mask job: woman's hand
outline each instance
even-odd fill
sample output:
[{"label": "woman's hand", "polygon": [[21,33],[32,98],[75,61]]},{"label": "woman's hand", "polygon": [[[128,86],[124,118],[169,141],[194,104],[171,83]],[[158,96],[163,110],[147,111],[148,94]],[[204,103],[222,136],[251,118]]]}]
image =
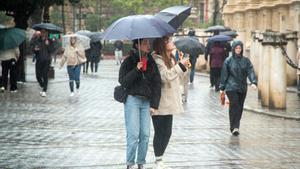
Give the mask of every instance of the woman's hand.
[{"label": "woman's hand", "polygon": [[143,62],[138,62],[137,65],[137,69],[140,70],[141,70],[141,69],[143,66]]},{"label": "woman's hand", "polygon": [[150,108],[150,115],[152,116],[156,111],[156,109],[152,108]]},{"label": "woman's hand", "polygon": [[182,58],[179,62],[183,64],[185,67],[189,67],[190,61],[189,63],[189,58],[183,57],[185,58]]}]

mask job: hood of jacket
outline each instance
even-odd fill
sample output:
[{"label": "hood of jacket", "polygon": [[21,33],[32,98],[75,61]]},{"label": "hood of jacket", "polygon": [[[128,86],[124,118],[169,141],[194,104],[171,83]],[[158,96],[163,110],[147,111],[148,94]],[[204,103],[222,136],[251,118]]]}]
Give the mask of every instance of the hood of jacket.
[{"label": "hood of jacket", "polygon": [[234,42],[233,40],[232,47],[232,55],[235,56],[235,48],[239,45],[240,45],[242,49],[241,54],[243,57],[243,45],[242,41],[236,40]]}]

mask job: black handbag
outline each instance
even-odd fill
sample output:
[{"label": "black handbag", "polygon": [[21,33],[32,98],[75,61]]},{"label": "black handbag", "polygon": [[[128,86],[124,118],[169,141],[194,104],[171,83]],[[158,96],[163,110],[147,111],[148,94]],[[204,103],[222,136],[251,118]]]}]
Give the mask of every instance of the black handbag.
[{"label": "black handbag", "polygon": [[121,103],[125,103],[126,99],[128,95],[126,88],[122,87],[124,86],[119,85],[115,87],[114,90],[114,99],[119,102]]}]

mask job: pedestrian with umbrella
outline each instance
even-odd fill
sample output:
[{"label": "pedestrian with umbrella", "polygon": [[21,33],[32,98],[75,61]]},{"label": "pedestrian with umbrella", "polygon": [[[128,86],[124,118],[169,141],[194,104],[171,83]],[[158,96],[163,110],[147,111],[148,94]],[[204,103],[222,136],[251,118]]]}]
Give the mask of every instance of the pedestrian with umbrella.
[{"label": "pedestrian with umbrella", "polygon": [[190,35],[187,37],[179,38],[175,40],[175,44],[178,49],[185,53],[188,53],[189,55],[190,60],[191,64],[190,83],[193,83],[195,70],[196,63],[197,59],[200,54],[204,54],[205,50],[205,46],[199,42],[199,41],[195,36],[195,32],[193,31],[189,31],[188,35]]},{"label": "pedestrian with umbrella", "polygon": [[3,92],[8,89],[8,75],[9,73],[10,85],[10,92],[13,93],[17,92],[17,68],[16,64],[19,57],[20,53],[18,46],[24,41],[26,36],[24,31],[22,29],[16,28],[1,28],[0,31],[0,58],[2,69],[2,79],[0,85],[0,91]]},{"label": "pedestrian with umbrella", "polygon": [[154,51],[153,57],[158,66],[162,82],[161,89],[161,98],[159,104],[158,110],[152,114],[152,120],[154,128],[154,134],[153,145],[155,157],[155,163],[152,169],[165,169],[167,168],[163,162],[163,156],[168,145],[170,137],[171,137],[173,120],[173,115],[182,113],[183,110],[180,87],[180,78],[187,69],[189,62],[189,58],[183,58],[182,60],[176,61],[176,59],[172,52],[176,47],[170,37],[166,37],[160,38],[156,38],[153,43],[153,47]]},{"label": "pedestrian with umbrella", "polygon": [[154,113],[158,109],[161,90],[161,81],[159,72],[156,64],[150,53],[150,43],[148,38],[162,37],[163,36],[175,32],[175,30],[168,24],[160,19],[150,15],[136,15],[124,17],[116,21],[104,32],[103,37],[104,40],[133,40],[133,49],[130,54],[122,63],[119,72],[119,82],[126,90],[128,94],[126,101],[124,103],[124,111],[126,131],[126,157],[127,169],[133,169],[136,162],[138,165],[138,169],[144,169],[144,167],[148,146],[150,134],[150,113]]},{"label": "pedestrian with umbrella", "polygon": [[220,90],[221,98],[224,98],[225,92],[228,97],[229,101],[229,109],[230,131],[234,136],[238,136],[240,132],[239,130],[240,126],[240,122],[242,115],[245,100],[247,92],[247,76],[250,81],[253,88],[256,90],[257,82],[252,64],[248,58],[243,56],[243,43],[240,41],[234,41],[232,45],[232,56],[228,57],[225,61],[223,65],[221,75]]},{"label": "pedestrian with umbrella", "polygon": [[76,86],[76,93],[79,94],[80,82],[80,72],[81,64],[86,61],[86,59],[83,46],[78,42],[76,35],[72,34],[74,35],[69,35],[70,37],[70,43],[66,46],[62,59],[61,58],[60,69],[67,61],[67,70],[69,77],[69,81],[70,93],[71,91],[70,97],[73,97],[74,95],[74,82]]},{"label": "pedestrian with umbrella", "polygon": [[48,37],[48,31],[44,29],[42,29],[41,32],[41,37],[38,38],[34,43],[34,49],[33,49],[36,54],[36,63],[35,67],[36,71],[36,77],[39,84],[42,89],[43,90],[39,93],[42,97],[46,97],[47,96],[48,82],[48,72],[50,67],[51,61],[51,53],[53,50],[52,43],[50,39]]},{"label": "pedestrian with umbrella", "polygon": [[[219,44],[225,43],[226,45],[226,46],[223,47],[227,50],[228,50],[228,44],[227,44],[226,43],[231,40],[231,37],[226,35],[215,35],[209,38],[208,39],[207,44],[205,48],[205,59],[208,63],[209,61],[210,73],[210,87],[213,88],[214,86],[217,91],[218,87],[217,85],[216,87],[216,79],[214,71],[212,71],[212,58],[210,54],[212,53],[212,47],[216,44],[215,42],[221,43]],[[223,58],[224,57],[228,56],[225,51]],[[208,57],[209,55],[209,59]]]},{"label": "pedestrian with umbrella", "polygon": [[93,74],[97,73],[98,67],[100,61],[102,46],[101,41],[95,41],[97,42],[92,42],[91,45],[90,53],[91,55],[91,73]]}]

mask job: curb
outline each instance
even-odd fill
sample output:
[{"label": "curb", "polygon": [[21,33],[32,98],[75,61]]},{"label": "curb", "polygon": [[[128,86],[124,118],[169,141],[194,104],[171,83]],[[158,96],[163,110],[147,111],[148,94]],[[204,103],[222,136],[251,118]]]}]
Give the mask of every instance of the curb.
[{"label": "curb", "polygon": [[[295,116],[283,115],[281,114],[268,112],[263,110],[264,109],[259,109],[251,108],[250,106],[246,105],[244,107],[245,112],[246,111],[247,111],[259,114],[267,115],[273,117],[287,119],[295,120],[300,121],[300,116]],[[196,72],[195,75],[199,76],[208,77],[209,77],[209,74]],[[288,88],[287,91],[287,92],[291,93],[295,93],[295,94],[298,92]]]}]

